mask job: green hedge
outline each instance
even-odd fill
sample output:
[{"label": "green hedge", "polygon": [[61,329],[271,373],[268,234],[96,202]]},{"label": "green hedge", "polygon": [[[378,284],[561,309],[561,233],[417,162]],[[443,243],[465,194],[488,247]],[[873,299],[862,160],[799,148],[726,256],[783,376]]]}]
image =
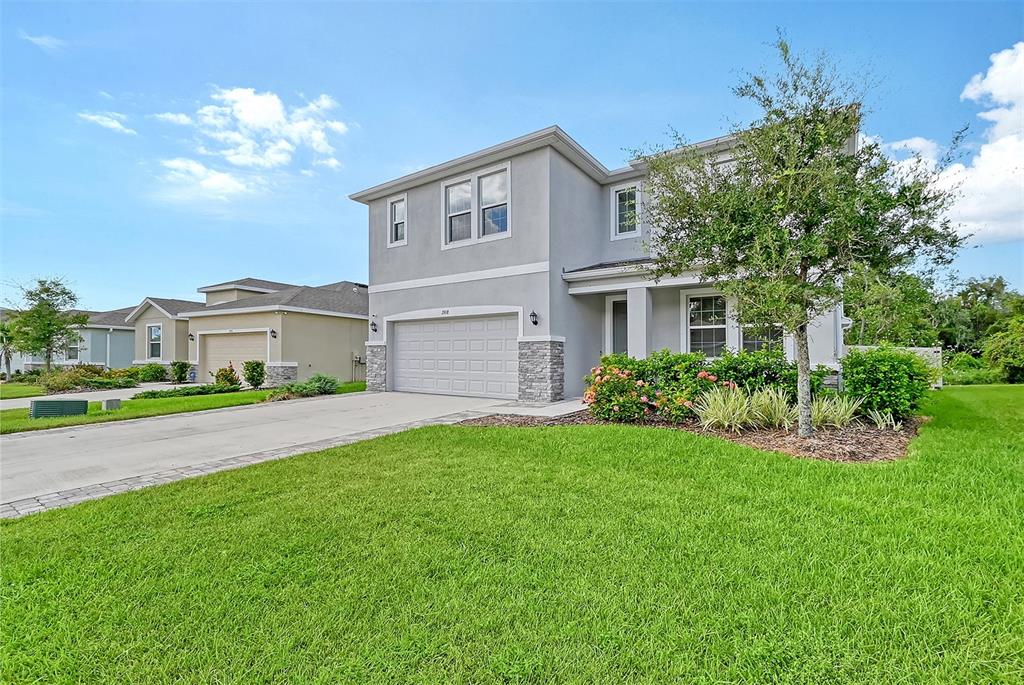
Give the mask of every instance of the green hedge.
[{"label": "green hedge", "polygon": [[881,347],[864,351],[852,350],[842,360],[844,390],[848,395],[862,400],[862,409],[889,413],[898,418],[909,416],[914,412],[935,378],[935,372],[918,354],[889,347]]},{"label": "green hedge", "polygon": [[197,396],[237,392],[241,389],[239,385],[228,385],[206,384],[204,385],[195,385],[163,390],[151,390],[143,391],[132,396],[132,399],[150,399]]}]

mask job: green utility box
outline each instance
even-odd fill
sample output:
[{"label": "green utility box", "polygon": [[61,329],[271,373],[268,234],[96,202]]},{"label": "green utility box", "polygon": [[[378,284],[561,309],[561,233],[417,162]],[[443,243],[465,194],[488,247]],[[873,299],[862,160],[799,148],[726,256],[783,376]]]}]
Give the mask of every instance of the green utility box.
[{"label": "green utility box", "polygon": [[46,399],[44,400],[32,400],[30,404],[30,418],[36,418],[79,415],[87,414],[88,408],[88,400],[66,400]]}]

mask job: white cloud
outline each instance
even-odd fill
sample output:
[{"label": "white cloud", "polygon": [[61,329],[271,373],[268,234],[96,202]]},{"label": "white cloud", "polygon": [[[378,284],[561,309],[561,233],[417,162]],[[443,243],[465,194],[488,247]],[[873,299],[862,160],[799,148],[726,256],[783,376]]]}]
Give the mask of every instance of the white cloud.
[{"label": "white cloud", "polygon": [[[989,243],[1024,238],[1024,42],[1018,42],[1012,47],[990,56],[991,64],[986,72],[974,74],[961,93],[961,100],[970,100],[989,108],[979,113],[979,118],[990,123],[984,132],[984,141],[969,161],[952,165],[943,171],[939,182],[950,188],[956,188],[959,197],[950,211],[950,218],[963,226],[965,232],[973,234],[975,243]],[[928,165],[937,165],[940,146],[933,141],[918,136],[882,145],[888,151],[914,153]],[[879,141],[870,136],[865,139]]]},{"label": "white cloud", "polygon": [[27,41],[47,52],[54,53],[62,51],[68,44],[66,41],[49,35],[42,35],[34,36],[27,33],[23,30],[19,30],[18,37]]},{"label": "white cloud", "polygon": [[195,160],[184,158],[175,158],[160,161],[166,172],[161,178],[166,184],[162,196],[166,199],[177,201],[213,200],[226,201],[236,196],[250,192],[251,188],[245,183],[229,173],[216,171]]},{"label": "white cloud", "polygon": [[96,93],[105,99],[111,100],[115,99],[113,98],[115,97],[108,92],[104,90],[100,90]]},{"label": "white cloud", "polygon": [[102,112],[96,113],[84,112],[80,112],[76,115],[82,119],[117,132],[129,135],[137,135],[137,131],[125,126],[123,122],[127,121],[127,117],[121,113],[113,112]]},{"label": "white cloud", "polygon": [[[344,122],[330,118],[330,112],[337,107],[337,101],[324,93],[301,106],[288,107],[278,95],[272,92],[258,92],[252,88],[216,88],[211,95],[212,103],[199,107],[189,122],[194,124],[203,141],[196,148],[201,154],[219,156],[234,166],[246,168],[273,169],[288,166],[297,152],[304,148],[313,154],[313,163],[337,169],[341,164],[335,157],[330,135],[344,135],[349,129]],[[164,114],[154,117],[163,118],[172,115]],[[173,123],[186,123],[183,118]]]},{"label": "white cloud", "polygon": [[168,123],[186,126],[193,124],[191,117],[182,113],[173,113],[167,112],[152,115],[152,118]]},{"label": "white cloud", "polygon": [[337,170],[341,167],[341,163],[335,157],[329,157],[331,158],[316,160],[314,163],[315,165],[328,167],[333,170]]}]

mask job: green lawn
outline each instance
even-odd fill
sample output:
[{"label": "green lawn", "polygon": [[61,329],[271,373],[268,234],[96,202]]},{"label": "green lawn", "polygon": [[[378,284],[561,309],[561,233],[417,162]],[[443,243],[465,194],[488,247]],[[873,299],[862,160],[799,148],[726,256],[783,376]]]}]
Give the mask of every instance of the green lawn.
[{"label": "green lawn", "polygon": [[0,400],[5,399],[13,399],[40,396],[45,394],[45,390],[40,386],[25,383],[11,382],[0,383]]},{"label": "green lawn", "polygon": [[1022,682],[1024,673],[1024,387],[977,387],[944,389],[929,402],[931,415],[905,461],[851,465],[790,458],[680,431],[604,426],[533,428],[434,427],[99,500],[3,524],[0,679],[6,682],[696,682],[874,683]]},{"label": "green lawn", "polygon": [[[103,411],[100,402],[90,402],[88,414],[84,415],[35,419],[29,418],[29,408],[0,410],[0,434],[124,420],[252,404],[263,401],[270,390],[260,390],[188,397],[130,400],[123,401],[119,410]],[[338,394],[365,390],[365,382],[352,382],[339,387]]]}]

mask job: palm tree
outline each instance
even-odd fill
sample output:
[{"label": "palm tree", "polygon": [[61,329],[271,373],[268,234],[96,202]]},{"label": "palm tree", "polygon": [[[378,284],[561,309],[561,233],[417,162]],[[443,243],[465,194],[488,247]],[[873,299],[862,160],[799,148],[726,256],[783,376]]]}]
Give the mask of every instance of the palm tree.
[{"label": "palm tree", "polygon": [[0,321],[0,353],[5,369],[5,380],[11,380],[11,366],[12,358],[15,352],[13,329],[13,325],[11,321]]}]

